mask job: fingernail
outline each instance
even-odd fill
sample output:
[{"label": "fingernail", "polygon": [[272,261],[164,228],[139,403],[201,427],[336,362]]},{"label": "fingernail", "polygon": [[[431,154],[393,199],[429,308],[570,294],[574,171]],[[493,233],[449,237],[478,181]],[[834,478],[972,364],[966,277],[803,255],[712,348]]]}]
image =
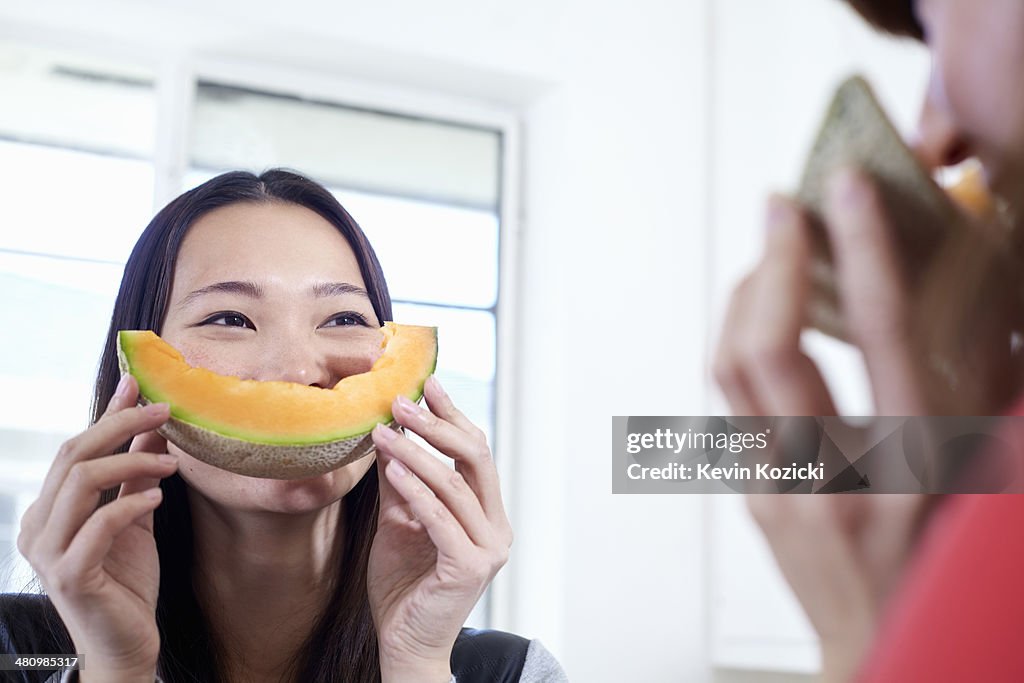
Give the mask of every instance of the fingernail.
[{"label": "fingernail", "polygon": [[446,392],[437,378],[436,375],[431,375],[426,382],[431,383],[437,393],[442,397],[447,398],[448,396]]},{"label": "fingernail", "polygon": [[427,411],[421,406],[401,395],[397,397],[397,402],[404,413],[419,424],[425,426],[429,426],[430,422]]},{"label": "fingernail", "polygon": [[408,469],[401,462],[396,459],[392,459],[387,466],[388,469],[392,469],[396,475],[400,477],[406,477],[409,473]]},{"label": "fingernail", "polygon": [[766,225],[769,230],[774,230],[790,222],[792,213],[791,207],[785,199],[777,195],[773,195],[768,199],[766,213]]},{"label": "fingernail", "polygon": [[833,173],[828,181],[827,188],[829,199],[837,204],[848,206],[859,204],[863,199],[865,184],[861,175],[857,170],[850,168],[842,168]]},{"label": "fingernail", "polygon": [[154,501],[160,499],[162,495],[162,488],[157,487],[150,489],[146,490],[143,495],[147,498]]},{"label": "fingernail", "polygon": [[174,464],[178,462],[177,456],[167,453],[158,455],[158,459],[161,465],[170,465]]},{"label": "fingernail", "polygon": [[114,394],[114,399],[119,399],[123,397],[127,392],[129,381],[128,382],[129,374],[126,373],[121,375]]},{"label": "fingernail", "polygon": [[392,442],[397,440],[398,436],[394,431],[382,424],[378,424],[374,429],[378,437],[387,442]]},{"label": "fingernail", "polygon": [[405,410],[412,414],[417,415],[422,412],[422,408],[402,394],[397,397],[397,403]]},{"label": "fingernail", "polygon": [[166,403],[152,403],[154,404],[149,404],[143,407],[143,412],[152,416],[163,416],[169,412],[169,405]]}]

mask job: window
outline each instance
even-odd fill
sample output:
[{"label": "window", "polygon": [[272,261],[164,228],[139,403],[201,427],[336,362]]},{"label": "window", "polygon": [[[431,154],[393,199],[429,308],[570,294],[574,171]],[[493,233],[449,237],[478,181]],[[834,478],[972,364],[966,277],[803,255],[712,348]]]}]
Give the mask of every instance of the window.
[{"label": "window", "polygon": [[0,339],[0,489],[0,590],[23,589],[30,572],[13,547],[21,513],[35,497],[58,444],[87,425],[92,383],[125,258],[152,213],[154,179],[152,153],[154,143],[156,100],[152,75],[144,69],[78,55],[0,42],[0,91],[4,92],[4,106],[0,108],[0,203],[5,208],[0,233],[0,316],[8,323]]}]

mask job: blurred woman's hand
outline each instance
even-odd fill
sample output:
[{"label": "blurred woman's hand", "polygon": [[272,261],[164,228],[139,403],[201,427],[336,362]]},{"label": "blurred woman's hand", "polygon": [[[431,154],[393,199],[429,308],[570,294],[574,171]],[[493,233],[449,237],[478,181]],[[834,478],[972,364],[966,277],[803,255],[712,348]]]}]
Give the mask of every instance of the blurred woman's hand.
[{"label": "blurred woman's hand", "polygon": [[507,560],[513,534],[502,503],[496,468],[484,435],[455,406],[433,376],[423,389],[429,410],[400,397],[393,402],[393,414],[400,425],[412,431],[455,462],[454,471],[411,440],[381,425],[374,432],[380,476],[380,515],[369,561],[368,590],[379,641],[383,682],[406,681],[447,683],[450,677],[450,656],[458,632],[486,587]]},{"label": "blurred woman's hand", "polygon": [[[159,563],[153,532],[153,510],[161,503],[160,479],[175,472],[178,459],[166,453],[166,443],[152,431],[168,420],[170,411],[164,403],[137,408],[138,385],[132,377],[124,376],[103,417],[89,429],[63,444],[45,479],[40,495],[24,514],[17,546],[32,566],[70,633],[77,651],[87,656],[88,668],[81,673],[83,682],[153,680],[160,648],[155,612],[159,585]],[[118,499],[97,509],[102,491],[120,485]],[[111,454],[129,439],[133,440],[129,453]]]},{"label": "blurred woman's hand", "polygon": [[[948,259],[925,273],[911,289],[896,247],[896,229],[888,221],[881,196],[871,180],[856,170],[846,170],[833,177],[823,219],[833,254],[835,274],[843,316],[850,339],[863,354],[877,414],[896,416],[925,415],[995,415],[1017,393],[1022,367],[1010,344],[1010,332],[1024,328],[1024,311],[1008,274],[1007,245],[983,226],[971,234],[955,230],[945,255],[969,252],[975,259]],[[836,408],[818,369],[799,346],[811,294],[812,227],[798,204],[780,196],[769,201],[764,254],[760,263],[733,291],[714,364],[714,375],[737,415],[833,415]],[[963,261],[982,265],[972,274],[979,282],[963,281],[968,276],[955,268]],[[954,296],[970,288],[974,299]]]},{"label": "blurred woman's hand", "polygon": [[819,637],[822,657],[822,680],[826,683],[851,681],[874,638],[883,606],[899,580],[914,547],[922,513],[928,503],[928,496],[913,494],[871,494],[781,495],[761,494],[747,496],[748,507],[765,535],[783,575],[791,587]]},{"label": "blurred woman's hand", "polygon": [[[824,217],[833,252],[843,316],[853,342],[863,354],[878,415],[904,416],[936,414],[987,414],[1007,398],[1007,389],[990,378],[1009,375],[1009,337],[1005,307],[993,306],[960,360],[962,365],[936,373],[933,336],[921,310],[919,292],[909,290],[879,193],[867,177],[851,169],[832,179]],[[748,496],[750,510],[764,532],[782,570],[821,639],[825,680],[846,681],[853,675],[873,636],[883,603],[898,579],[910,553],[927,496],[917,495],[762,495]],[[800,348],[810,293],[811,226],[798,204],[778,196],[769,202],[764,258],[733,292],[714,366],[715,376],[736,415],[825,416],[837,414],[834,402],[817,366]],[[959,379],[955,386],[949,384],[951,374]]]}]

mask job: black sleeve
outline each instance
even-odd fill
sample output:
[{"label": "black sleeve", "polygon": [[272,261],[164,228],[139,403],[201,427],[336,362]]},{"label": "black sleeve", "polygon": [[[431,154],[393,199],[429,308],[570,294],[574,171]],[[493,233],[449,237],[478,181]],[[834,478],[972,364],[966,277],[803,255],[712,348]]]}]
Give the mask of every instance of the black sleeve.
[{"label": "black sleeve", "polygon": [[529,644],[529,640],[513,634],[491,630],[462,629],[453,648],[451,660],[452,672],[458,683],[518,683],[524,664]]},{"label": "black sleeve", "polygon": [[[59,654],[72,654],[69,639],[60,619],[48,598],[34,594],[0,594],[0,653],[28,655]],[[44,683],[57,669],[42,671],[0,671],[0,682],[5,683]]]}]

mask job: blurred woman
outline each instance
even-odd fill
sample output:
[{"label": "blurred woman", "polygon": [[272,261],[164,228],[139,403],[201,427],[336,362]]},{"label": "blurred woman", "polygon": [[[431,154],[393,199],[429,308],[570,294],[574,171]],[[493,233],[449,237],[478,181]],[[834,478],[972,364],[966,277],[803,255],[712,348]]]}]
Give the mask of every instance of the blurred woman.
[{"label": "blurred woman", "polygon": [[[824,680],[845,682],[859,675],[870,681],[1024,681],[1024,655],[1014,640],[1024,627],[1024,595],[1015,578],[1024,564],[1024,547],[1019,530],[1024,520],[1024,501],[1015,496],[954,496],[942,503],[919,539],[917,521],[928,501],[923,496],[755,496],[748,500],[772,547],[781,568],[821,638]],[[981,330],[997,331],[995,351],[957,358],[983,364],[951,368],[962,381],[953,392],[935,380],[927,311],[917,293],[908,290],[891,237],[894,233],[875,185],[855,168],[832,177],[824,220],[833,249],[844,318],[852,340],[863,354],[879,415],[1020,414],[1024,405],[1013,409],[1013,397],[1022,392],[1018,362],[1013,356],[1003,317],[1020,315],[1020,304],[988,297],[972,301],[978,326],[959,330],[976,344]],[[1024,183],[1024,4],[1019,0],[849,0],[874,26],[925,42],[932,56],[931,77],[915,141],[915,152],[930,170],[974,157],[981,163],[988,189],[1006,203],[1009,216],[1020,215]],[[810,228],[800,208],[788,199],[774,198],[769,205],[763,260],[734,292],[716,362],[716,377],[737,415],[834,415],[836,410],[820,371],[799,346],[809,291]],[[993,244],[981,233],[970,237],[970,248],[1016,249],[1015,239]],[[947,290],[975,286],[963,273],[946,273],[960,278],[946,284]]]}]

